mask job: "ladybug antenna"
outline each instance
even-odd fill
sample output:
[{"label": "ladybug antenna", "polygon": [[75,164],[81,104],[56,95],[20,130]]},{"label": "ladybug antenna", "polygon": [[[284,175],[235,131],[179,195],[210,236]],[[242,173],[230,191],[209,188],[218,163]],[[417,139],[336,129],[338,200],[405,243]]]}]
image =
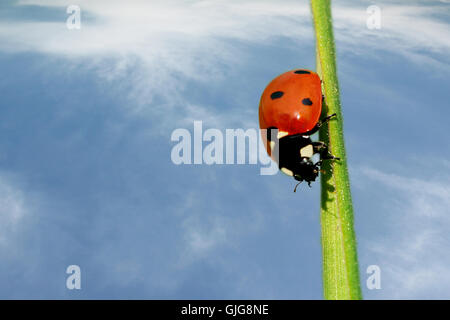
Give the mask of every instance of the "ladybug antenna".
[{"label": "ladybug antenna", "polygon": [[294,189],[294,191],[295,193],[298,186],[302,181],[298,182]]}]

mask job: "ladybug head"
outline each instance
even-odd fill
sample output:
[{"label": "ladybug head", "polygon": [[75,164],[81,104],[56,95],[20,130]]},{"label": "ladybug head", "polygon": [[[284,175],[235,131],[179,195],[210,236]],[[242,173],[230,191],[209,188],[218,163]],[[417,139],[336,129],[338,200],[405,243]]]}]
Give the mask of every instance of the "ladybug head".
[{"label": "ladybug head", "polygon": [[311,182],[315,181],[320,171],[319,165],[309,160],[311,159],[306,159],[304,158],[294,170],[294,176],[295,180],[299,181],[295,187],[294,190],[295,193],[298,186],[302,181],[306,181],[311,188]]},{"label": "ladybug head", "polygon": [[319,173],[320,169],[317,164],[313,163],[310,159],[303,158],[302,161],[300,161],[298,165],[294,170],[294,178],[298,181],[314,182]]}]

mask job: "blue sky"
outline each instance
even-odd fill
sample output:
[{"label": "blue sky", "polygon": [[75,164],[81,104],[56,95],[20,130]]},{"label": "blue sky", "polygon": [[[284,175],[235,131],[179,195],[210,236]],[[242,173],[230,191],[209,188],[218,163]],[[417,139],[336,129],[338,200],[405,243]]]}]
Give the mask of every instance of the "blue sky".
[{"label": "blue sky", "polygon": [[[111,1],[11,0],[0,3],[0,95],[0,298],[50,298],[63,299],[94,298],[197,299],[322,299],[319,209],[319,182],[293,193],[294,181],[283,175],[261,176],[256,165],[174,165],[169,157],[174,143],[169,139],[175,128],[193,129],[193,120],[202,120],[204,128],[258,128],[258,102],[263,89],[274,76],[296,67],[315,69],[314,38],[308,1],[126,1]],[[335,3],[333,8],[346,142],[352,187],[363,293],[366,299],[450,299],[449,244],[450,214],[449,89],[450,10],[448,1],[346,1]],[[72,264],[81,266],[82,290],[66,290],[66,267]],[[375,264],[381,266],[381,290],[368,290],[365,285],[367,266]],[[82,11],[80,31],[66,29],[67,6],[78,3]],[[381,7],[381,30],[369,30],[366,26],[368,5]]]}]

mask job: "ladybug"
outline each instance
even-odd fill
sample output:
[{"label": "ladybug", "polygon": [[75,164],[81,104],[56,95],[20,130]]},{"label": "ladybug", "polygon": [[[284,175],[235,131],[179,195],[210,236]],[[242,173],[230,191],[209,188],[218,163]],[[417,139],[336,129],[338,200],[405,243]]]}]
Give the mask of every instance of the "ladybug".
[{"label": "ladybug", "polygon": [[[337,115],[335,113],[320,120],[324,98],[322,91],[320,78],[315,72],[304,69],[296,69],[284,73],[273,79],[265,89],[261,97],[259,108],[259,118],[260,128],[265,130],[262,137],[268,153],[278,165],[279,169],[299,182],[295,188],[294,193],[299,183],[306,181],[310,187],[317,177],[323,160],[338,159],[330,153],[326,144],[320,141],[312,141],[310,136],[318,131],[321,126]],[[318,161],[314,161],[313,156],[317,154],[321,157]]]}]

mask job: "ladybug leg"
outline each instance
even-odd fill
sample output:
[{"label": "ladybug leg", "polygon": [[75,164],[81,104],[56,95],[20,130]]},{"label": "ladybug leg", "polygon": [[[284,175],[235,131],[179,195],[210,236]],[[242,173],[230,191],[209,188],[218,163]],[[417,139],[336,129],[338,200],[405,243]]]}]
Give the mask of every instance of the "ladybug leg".
[{"label": "ladybug leg", "polygon": [[321,141],[316,141],[312,143],[313,147],[313,148],[314,153],[318,153],[320,154],[324,152],[322,151],[327,151],[328,148],[327,147],[325,143]]},{"label": "ladybug leg", "polygon": [[334,113],[326,117],[322,120],[321,119],[318,123],[319,127],[326,123],[335,117],[336,117],[336,113]]},{"label": "ladybug leg", "polygon": [[302,135],[309,136],[315,133],[319,130],[321,126],[329,121],[333,118],[336,117],[336,113],[333,114],[326,117],[322,120],[319,120],[318,122],[313,129],[305,133]]},{"label": "ladybug leg", "polygon": [[330,153],[328,147],[325,143],[321,141],[316,141],[318,142],[313,142],[313,147],[314,153],[319,153],[321,158],[320,162],[320,164],[322,160],[340,160],[340,158],[336,157]]},{"label": "ladybug leg", "polygon": [[318,142],[313,142],[313,150],[316,155],[316,153],[320,154],[322,160],[323,159],[329,159],[327,158],[331,155],[329,152],[328,147],[325,143],[321,141],[316,141]]},{"label": "ladybug leg", "polygon": [[328,152],[328,154],[327,154],[322,158],[325,160],[340,160],[340,158],[339,157],[335,157],[335,156]]}]

